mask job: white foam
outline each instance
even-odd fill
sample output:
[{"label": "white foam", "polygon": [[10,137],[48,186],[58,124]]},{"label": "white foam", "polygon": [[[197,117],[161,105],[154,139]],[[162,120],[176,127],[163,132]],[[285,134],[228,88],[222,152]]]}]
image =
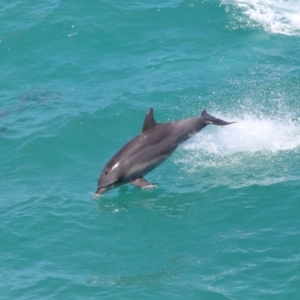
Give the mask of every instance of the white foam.
[{"label": "white foam", "polygon": [[287,119],[281,120],[266,118],[259,118],[249,115],[245,115],[234,124],[222,127],[212,126],[206,128],[183,146],[183,149],[188,150],[198,150],[202,152],[221,156],[230,155],[237,153],[254,153],[258,151],[268,153],[275,153],[279,151],[293,150],[300,147],[300,139],[299,122]]},{"label": "white foam", "polygon": [[[300,120],[287,115],[282,114],[278,118],[249,115],[245,115],[237,120],[237,123],[222,127],[210,125],[184,144],[179,151],[175,163],[181,165],[181,170],[187,174],[193,174],[193,179],[196,174],[201,174],[201,182],[205,185],[209,186],[216,185],[227,185],[233,188],[257,184],[262,185],[267,185],[288,180],[299,180],[299,172],[300,164],[298,159],[294,159],[294,153],[298,158],[300,147],[300,129],[299,131]],[[211,113],[225,120],[235,120],[229,116],[224,117],[218,113]]]},{"label": "white foam", "polygon": [[250,25],[249,22],[254,24],[258,24],[262,26],[267,31],[273,33],[288,35],[295,35],[300,36],[300,0],[288,0],[290,1],[282,0],[222,0],[222,4],[227,5],[232,5],[240,10],[247,19],[237,18],[241,21]]}]

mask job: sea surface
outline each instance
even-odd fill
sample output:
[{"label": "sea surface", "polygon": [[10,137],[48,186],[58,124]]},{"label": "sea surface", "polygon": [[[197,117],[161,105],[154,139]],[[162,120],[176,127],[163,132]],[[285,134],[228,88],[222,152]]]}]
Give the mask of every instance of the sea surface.
[{"label": "sea surface", "polygon": [[[215,300],[232,299],[300,299],[300,0],[156,0],[152,1],[130,0],[111,1],[39,0],[31,1],[11,0],[0,3],[0,299],[211,299]],[[204,107],[211,115],[237,123],[222,127],[210,125],[179,147],[167,161],[145,177],[158,187],[145,191],[129,185],[109,191],[98,199],[93,198],[99,176],[106,163],[126,142],[139,133],[149,106],[153,108],[156,122],[165,122],[199,115]]]}]

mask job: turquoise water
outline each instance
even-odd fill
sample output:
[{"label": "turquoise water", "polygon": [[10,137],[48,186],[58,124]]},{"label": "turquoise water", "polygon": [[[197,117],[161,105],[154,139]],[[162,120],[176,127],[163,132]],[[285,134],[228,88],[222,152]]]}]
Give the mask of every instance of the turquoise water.
[{"label": "turquoise water", "polygon": [[[0,5],[0,124],[1,182],[0,187],[1,299],[298,299],[300,290],[300,186],[300,111],[299,107],[300,75],[300,1],[267,0],[177,1],[94,1],[13,1]],[[147,191],[127,185],[109,192],[97,200],[93,199],[98,177],[106,163],[119,148],[140,131],[148,107],[153,107],[156,120],[162,122],[198,115],[204,107],[214,116],[238,123],[225,127],[209,126],[179,148],[169,160],[145,177],[158,187]]]}]

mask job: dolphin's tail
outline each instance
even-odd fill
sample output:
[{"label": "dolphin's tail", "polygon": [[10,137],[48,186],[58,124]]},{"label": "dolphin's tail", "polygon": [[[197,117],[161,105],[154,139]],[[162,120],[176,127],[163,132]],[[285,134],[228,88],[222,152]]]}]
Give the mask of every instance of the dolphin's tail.
[{"label": "dolphin's tail", "polygon": [[206,109],[204,109],[201,114],[201,116],[204,120],[206,124],[222,125],[228,125],[234,123],[236,122],[227,122],[220,119],[218,119],[212,116],[207,113]]}]

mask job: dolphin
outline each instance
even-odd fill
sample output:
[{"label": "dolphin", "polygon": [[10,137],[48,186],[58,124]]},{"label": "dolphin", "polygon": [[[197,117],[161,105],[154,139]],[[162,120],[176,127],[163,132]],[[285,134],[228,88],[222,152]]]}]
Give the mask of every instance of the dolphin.
[{"label": "dolphin", "polygon": [[143,177],[148,173],[161,164],[171,155],[178,146],[209,124],[220,125],[228,125],[236,122],[227,122],[209,115],[204,108],[200,116],[164,123],[157,123],[154,118],[153,113],[153,108],[149,108],[145,118],[142,130],[139,134],[122,147],[111,159],[104,168],[98,180],[98,187],[94,195],[95,198],[109,190],[124,184],[130,183],[135,186],[145,189],[155,187],[149,182]]}]

